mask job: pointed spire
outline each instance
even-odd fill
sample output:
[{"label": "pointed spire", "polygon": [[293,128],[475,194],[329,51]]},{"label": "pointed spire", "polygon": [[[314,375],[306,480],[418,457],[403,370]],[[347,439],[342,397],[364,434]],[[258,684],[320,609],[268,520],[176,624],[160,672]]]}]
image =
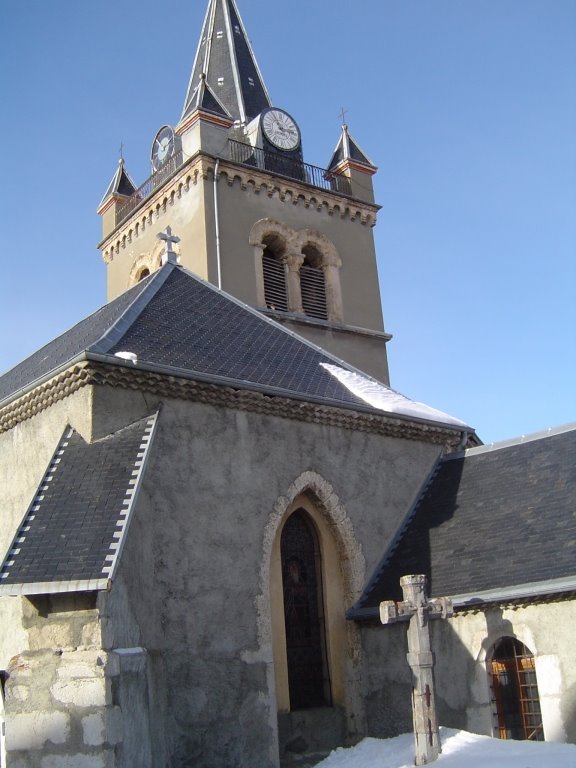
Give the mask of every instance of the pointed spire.
[{"label": "pointed spire", "polygon": [[330,162],[328,166],[328,171],[338,171],[343,165],[352,163],[364,166],[366,170],[371,169],[373,173],[377,169],[374,164],[363,151],[349,133],[348,126],[343,123],[341,131],[341,135],[334,151]]},{"label": "pointed spire", "polygon": [[182,115],[181,122],[198,108],[226,115],[246,123],[272,104],[270,99],[242,21],[237,8],[235,0],[209,0],[208,6],[187,92]]},{"label": "pointed spire", "polygon": [[101,208],[105,205],[112,196],[119,195],[127,197],[131,196],[136,190],[136,186],[129,175],[124,166],[124,159],[120,157],[116,171],[109,184],[104,194],[98,207],[99,214]]}]

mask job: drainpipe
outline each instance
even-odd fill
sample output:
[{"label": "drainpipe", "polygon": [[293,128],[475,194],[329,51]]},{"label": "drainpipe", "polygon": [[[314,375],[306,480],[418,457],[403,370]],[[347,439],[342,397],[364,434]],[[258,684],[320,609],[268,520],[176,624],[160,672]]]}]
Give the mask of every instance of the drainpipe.
[{"label": "drainpipe", "polygon": [[456,449],[456,452],[459,452],[465,450],[469,435],[468,430],[464,430],[461,434],[461,440],[459,444]]},{"label": "drainpipe", "polygon": [[222,287],[221,263],[220,242],[220,236],[219,217],[218,200],[217,189],[219,166],[219,157],[215,163],[213,185],[214,205],[215,233],[217,268],[217,286],[220,290]]}]

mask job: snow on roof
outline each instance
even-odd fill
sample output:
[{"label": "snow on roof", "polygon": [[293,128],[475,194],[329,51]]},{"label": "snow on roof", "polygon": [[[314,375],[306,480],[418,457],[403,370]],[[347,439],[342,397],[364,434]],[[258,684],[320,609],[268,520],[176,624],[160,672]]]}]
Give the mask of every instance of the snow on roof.
[{"label": "snow on roof", "polygon": [[399,414],[439,422],[444,424],[467,428],[466,423],[441,411],[409,398],[362,374],[345,369],[339,366],[323,362],[319,364],[332,375],[354,395],[372,407],[388,413]]}]

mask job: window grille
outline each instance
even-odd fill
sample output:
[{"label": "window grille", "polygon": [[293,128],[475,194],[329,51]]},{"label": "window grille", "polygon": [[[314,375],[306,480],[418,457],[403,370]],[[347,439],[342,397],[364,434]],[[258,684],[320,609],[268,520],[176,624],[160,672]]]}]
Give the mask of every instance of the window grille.
[{"label": "window grille", "polygon": [[305,261],[300,270],[300,279],[302,302],[304,313],[308,316],[318,319],[324,320],[328,320],[325,279],[324,272],[321,268],[312,266]]},{"label": "window grille", "polygon": [[506,637],[496,643],[493,656],[489,666],[492,694],[492,701],[496,727],[496,734],[502,739],[511,739],[543,741],[544,737],[542,720],[536,676],[534,657],[527,647],[514,638]]},{"label": "window grille", "polygon": [[281,551],[284,609],[289,690],[291,710],[311,708],[331,704],[330,689],[326,652],[325,631],[319,542],[312,524],[303,510],[297,510],[288,519],[281,534]]},{"label": "window grille", "polygon": [[262,260],[264,284],[265,302],[267,308],[280,311],[288,311],[286,279],[286,267],[274,253],[267,247],[264,251]]}]

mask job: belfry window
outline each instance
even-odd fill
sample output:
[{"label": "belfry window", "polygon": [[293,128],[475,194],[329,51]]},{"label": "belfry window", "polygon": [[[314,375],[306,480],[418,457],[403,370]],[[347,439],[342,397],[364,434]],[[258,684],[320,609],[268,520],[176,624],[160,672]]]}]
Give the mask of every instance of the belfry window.
[{"label": "belfry window", "polygon": [[495,645],[489,667],[495,728],[495,734],[502,739],[511,739],[543,741],[544,737],[534,657],[530,650],[519,641],[511,637],[503,637]]},{"label": "belfry window", "polygon": [[266,307],[270,309],[281,311],[287,311],[288,307],[286,277],[286,266],[281,256],[281,251],[277,244],[273,242],[265,243],[262,258],[262,264],[264,283],[264,295]]},{"label": "belfry window", "polygon": [[300,269],[300,281],[303,311],[308,316],[318,319],[324,320],[328,319],[325,277],[324,271],[321,266],[322,262],[322,256],[316,249],[311,246],[307,246],[302,251],[305,257],[302,265]]},{"label": "belfry window", "polygon": [[291,710],[311,708],[331,704],[330,686],[326,650],[322,581],[319,542],[313,523],[304,510],[298,509],[289,517],[283,529],[280,542],[289,693]]}]

